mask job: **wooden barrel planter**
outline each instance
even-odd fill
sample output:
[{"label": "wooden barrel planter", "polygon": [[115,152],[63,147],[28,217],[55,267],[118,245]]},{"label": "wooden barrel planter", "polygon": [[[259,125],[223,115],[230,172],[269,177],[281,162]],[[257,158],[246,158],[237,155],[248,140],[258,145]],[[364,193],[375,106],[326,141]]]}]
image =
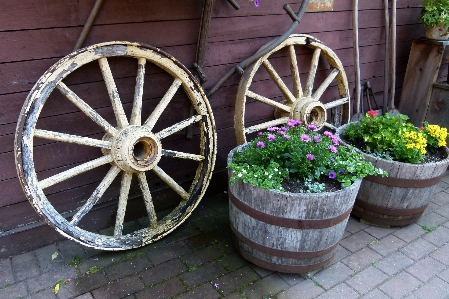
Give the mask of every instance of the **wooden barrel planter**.
[{"label": "wooden barrel planter", "polygon": [[[357,149],[357,151],[363,154],[366,160],[372,163],[375,167],[380,168],[388,172],[388,177],[372,176],[368,176],[363,179],[352,213],[355,216],[369,223],[380,226],[405,226],[416,222],[421,216],[432,199],[438,184],[444,175],[449,165],[449,157],[442,161],[423,164],[413,164],[387,160],[364,153]],[[347,124],[337,129],[337,135],[341,143],[348,144],[339,137],[344,131]],[[446,153],[449,154],[449,150],[446,147]]]},{"label": "wooden barrel planter", "polygon": [[[229,193],[230,223],[234,236],[235,245],[240,254],[249,261],[263,268],[286,273],[307,273],[321,269],[330,263],[335,255],[337,245],[342,237],[360,185],[362,180],[358,180],[349,187],[336,192],[316,193],[291,193],[259,188],[245,183],[241,180],[237,180],[234,184],[229,184]],[[228,164],[232,161],[233,151],[228,155]],[[232,177],[232,170],[228,170],[228,175]]]}]

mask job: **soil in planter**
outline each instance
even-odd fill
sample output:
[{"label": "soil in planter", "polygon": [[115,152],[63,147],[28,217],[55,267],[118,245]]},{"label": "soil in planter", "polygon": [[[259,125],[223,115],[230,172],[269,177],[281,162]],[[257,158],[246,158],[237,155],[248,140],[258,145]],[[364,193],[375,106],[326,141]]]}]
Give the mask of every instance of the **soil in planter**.
[{"label": "soil in planter", "polygon": [[[416,164],[424,164],[434,162],[439,162],[447,158],[447,154],[444,147],[442,147],[428,153],[421,162]],[[373,153],[369,152],[363,150],[366,146],[364,142],[354,142],[349,140],[344,136],[340,135],[340,138],[345,142],[355,147],[363,152],[367,154],[371,154]]]},{"label": "soil in planter", "polygon": [[[302,189],[303,190],[308,190],[308,189],[305,185],[303,180],[292,179],[284,182],[282,184],[283,187],[285,192],[296,193],[300,193]],[[320,178],[319,184],[320,183],[324,183],[325,185],[325,190],[322,192],[334,192],[342,189],[341,187],[341,183],[335,180],[328,178]]]}]

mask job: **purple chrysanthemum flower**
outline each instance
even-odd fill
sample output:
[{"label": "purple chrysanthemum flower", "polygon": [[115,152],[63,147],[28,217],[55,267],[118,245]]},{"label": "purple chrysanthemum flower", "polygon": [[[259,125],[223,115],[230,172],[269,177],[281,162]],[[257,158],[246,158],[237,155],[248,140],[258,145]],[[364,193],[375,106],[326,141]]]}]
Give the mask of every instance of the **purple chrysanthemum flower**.
[{"label": "purple chrysanthemum flower", "polygon": [[264,134],[262,132],[258,132],[258,136],[262,136]]},{"label": "purple chrysanthemum flower", "polygon": [[335,179],[336,177],[336,173],[332,171],[331,172],[330,171],[328,175],[330,179]]},{"label": "purple chrysanthemum flower", "polygon": [[266,147],[265,146],[264,142],[260,141],[259,140],[256,144],[258,147],[262,148]]},{"label": "purple chrysanthemum flower", "polygon": [[338,139],[334,136],[332,138],[332,143],[335,145],[339,145]]},{"label": "purple chrysanthemum flower", "polygon": [[306,134],[302,134],[300,137],[302,141],[307,142],[311,141],[310,140],[310,137]]},{"label": "purple chrysanthemum flower", "polygon": [[313,140],[314,140],[315,143],[319,143],[320,141],[320,140],[319,136],[314,136]]},{"label": "purple chrysanthemum flower", "polygon": [[283,131],[278,131],[278,133],[280,136],[284,136],[285,134],[285,132]]},{"label": "purple chrysanthemum flower", "polygon": [[272,132],[278,131],[280,129],[276,127],[269,127],[268,126],[267,131]]},{"label": "purple chrysanthemum flower", "polygon": [[292,119],[291,119],[287,122],[287,126],[291,127],[295,127],[296,125],[296,121]]},{"label": "purple chrysanthemum flower", "polygon": [[284,127],[279,128],[282,130],[280,131],[286,132],[288,129],[287,128],[283,126]]},{"label": "purple chrysanthemum flower", "polygon": [[309,124],[308,128],[311,130],[316,130],[317,129],[316,125],[312,124]]},{"label": "purple chrysanthemum flower", "polygon": [[326,131],[322,134],[328,137],[332,137],[333,135],[331,132],[327,131]]},{"label": "purple chrysanthemum flower", "polygon": [[331,145],[330,144],[329,148],[331,152],[336,153],[337,152],[337,148],[335,146]]},{"label": "purple chrysanthemum flower", "polygon": [[314,158],[314,155],[309,153],[309,154],[306,155],[306,158],[309,160],[314,160],[315,156]]},{"label": "purple chrysanthemum flower", "polygon": [[268,134],[267,137],[269,141],[271,141],[275,139],[275,136],[272,134]]},{"label": "purple chrysanthemum flower", "polygon": [[330,160],[333,164],[335,161],[335,159],[334,158],[330,158]]},{"label": "purple chrysanthemum flower", "polygon": [[284,134],[283,136],[285,139],[289,139],[292,138],[288,135]]},{"label": "purple chrysanthemum flower", "polygon": [[259,0],[254,0],[254,5],[257,7],[259,7]]},{"label": "purple chrysanthemum flower", "polygon": [[346,172],[342,169],[340,170],[339,171],[340,174],[344,174]]}]

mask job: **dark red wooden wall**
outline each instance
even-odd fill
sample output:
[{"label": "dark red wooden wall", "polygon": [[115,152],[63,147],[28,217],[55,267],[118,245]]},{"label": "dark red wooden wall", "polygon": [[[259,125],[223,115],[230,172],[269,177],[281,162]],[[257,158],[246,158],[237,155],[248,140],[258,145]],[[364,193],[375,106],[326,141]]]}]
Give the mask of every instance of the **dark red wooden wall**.
[{"label": "dark red wooden wall", "polygon": [[[71,52],[93,5],[95,0],[61,0],[57,1],[37,0],[1,0],[0,5],[0,214],[0,258],[47,244],[61,237],[41,221],[28,202],[20,186],[15,169],[13,145],[17,120],[23,103],[34,84],[43,73],[58,60]],[[84,45],[116,40],[139,42],[158,47],[169,53],[191,70],[194,63],[202,1],[198,0],[106,0]],[[238,1],[242,8],[236,12],[225,0],[215,0],[204,70],[208,78],[204,89],[209,89],[231,68],[287,29],[291,21],[282,8],[286,2],[297,12],[300,1],[282,0],[262,0],[259,9],[244,0]],[[344,65],[352,93],[354,86],[352,25],[352,0],[334,0],[334,11],[306,13],[295,32],[313,35],[334,50]],[[384,53],[384,27],[382,0],[360,1],[359,8],[361,74],[362,84],[369,79],[378,102],[382,102]],[[233,126],[234,105],[239,79],[239,75],[233,75],[209,100],[215,117],[218,140],[218,148],[215,172],[209,188],[209,195],[226,190],[225,164],[227,154],[235,145]],[[421,0],[397,0],[397,74],[396,98],[399,99],[412,39],[419,37],[425,32],[419,21]],[[57,190],[58,196],[72,201],[88,193],[94,180],[90,176],[79,182],[77,189]],[[112,211],[106,210],[94,212],[91,218],[101,225],[108,225]],[[69,121],[71,114],[62,114],[48,119],[57,124]],[[159,195],[165,198],[170,197],[170,192],[161,190]],[[42,161],[42,171],[51,170],[45,168],[47,161]],[[64,167],[63,163],[51,167]],[[129,78],[123,74],[123,81]]]}]

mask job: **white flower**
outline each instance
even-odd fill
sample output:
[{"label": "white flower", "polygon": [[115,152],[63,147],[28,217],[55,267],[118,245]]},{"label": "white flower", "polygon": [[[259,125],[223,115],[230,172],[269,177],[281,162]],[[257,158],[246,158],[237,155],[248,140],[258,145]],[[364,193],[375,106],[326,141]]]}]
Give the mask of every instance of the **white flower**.
[{"label": "white flower", "polygon": [[242,177],[242,173],[240,173],[239,172],[238,177]]}]

